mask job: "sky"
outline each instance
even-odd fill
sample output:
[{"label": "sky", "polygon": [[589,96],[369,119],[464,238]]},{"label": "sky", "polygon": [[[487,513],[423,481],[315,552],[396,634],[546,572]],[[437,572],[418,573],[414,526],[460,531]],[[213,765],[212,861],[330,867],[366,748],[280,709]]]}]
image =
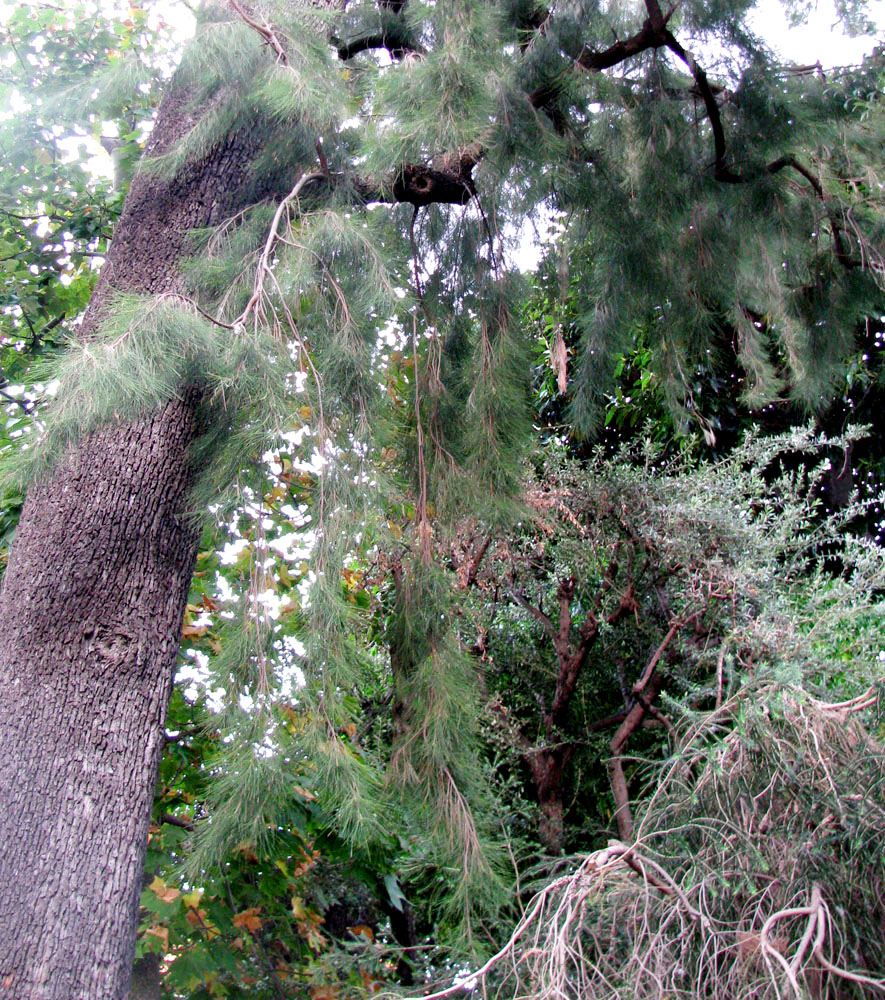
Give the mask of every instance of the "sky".
[{"label": "sky", "polygon": [[[784,59],[801,64],[812,64],[820,61],[824,68],[859,63],[874,47],[875,39],[869,37],[851,38],[838,28],[838,18],[832,0],[818,0],[801,26],[791,27],[784,12],[783,5],[776,0],[763,0],[750,20],[752,25]],[[879,42],[885,41],[885,5],[873,2],[870,13],[880,28]]]}]

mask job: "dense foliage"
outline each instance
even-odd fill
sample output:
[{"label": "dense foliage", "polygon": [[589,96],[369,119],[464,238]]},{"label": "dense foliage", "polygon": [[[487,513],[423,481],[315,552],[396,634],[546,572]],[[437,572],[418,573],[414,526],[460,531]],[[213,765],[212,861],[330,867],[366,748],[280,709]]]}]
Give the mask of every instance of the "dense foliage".
[{"label": "dense foliage", "polygon": [[[41,400],[49,373],[43,365],[64,346],[88,301],[162,86],[171,69],[172,37],[161,19],[136,6],[85,3],[65,6],[11,4],[3,7],[3,62],[0,80],[6,113],[0,123],[0,257],[3,275],[0,296],[0,394],[10,406],[0,429],[0,445],[8,450],[29,431],[35,405]],[[0,501],[3,560],[20,511],[22,495],[15,489]],[[109,177],[96,168],[105,149],[113,155]]]},{"label": "dense foliage", "polygon": [[[883,293],[881,48],[857,67],[835,70],[781,65],[749,25],[750,4],[695,0],[663,12],[658,4],[410,3],[205,5],[172,86],[194,116],[185,142],[137,168],[165,183],[233,134],[259,135],[265,152],[252,167],[253,204],[210,230],[193,233],[179,292],[152,299],[119,296],[95,339],[77,342],[75,319],[88,297],[136,154],[174,60],[165,26],[138,7],[19,8],[6,19],[5,85],[18,115],[2,124],[3,357],[9,528],[25,488],[93,428],[134,418],[198,385],[205,417],[191,511],[206,524],[182,635],[182,659],[151,825],[138,951],[169,996],[341,997],[452,979],[493,953],[484,984],[507,995],[592,996],[875,995],[885,962],[874,932],[884,918],[882,751],[875,729],[885,565],[874,535],[882,506],[873,486],[859,501],[849,482],[864,437],[846,428],[845,413],[880,399]],[[111,187],[64,152],[86,135],[112,140],[119,173]],[[742,437],[774,405],[782,425],[811,414],[827,432]],[[535,277],[517,266],[532,223],[546,229],[549,253]],[[699,463],[684,442],[698,427],[715,456]],[[861,5],[842,6],[857,31],[870,30]],[[783,845],[807,844],[792,864]]]}]

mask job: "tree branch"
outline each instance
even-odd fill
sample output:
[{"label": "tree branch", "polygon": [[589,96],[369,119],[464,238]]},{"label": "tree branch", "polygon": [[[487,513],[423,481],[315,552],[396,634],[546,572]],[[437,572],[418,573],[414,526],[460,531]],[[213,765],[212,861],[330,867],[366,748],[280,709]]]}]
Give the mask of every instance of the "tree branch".
[{"label": "tree branch", "polygon": [[[560,666],[554,698],[550,714],[552,724],[559,728],[565,722],[569,704],[574,692],[580,672],[599,633],[599,620],[592,610],[587,616],[579,634],[578,646],[573,653],[560,656]],[[604,619],[609,626],[613,626],[637,607],[631,586],[627,588],[619,602],[618,607]]]},{"label": "tree branch", "polygon": [[[475,583],[481,563],[491,543],[491,535],[486,535],[471,558],[465,553],[464,558],[456,568],[460,589],[467,589]],[[472,548],[474,539],[470,538],[470,544]]]},{"label": "tree branch", "polygon": [[228,0],[231,7],[245,23],[260,35],[275,53],[279,62],[286,66],[290,66],[287,54],[272,28],[263,18],[263,23],[259,23],[253,18],[249,14],[237,0]]},{"label": "tree branch", "polygon": [[[727,151],[725,135],[719,108],[713,88],[710,84],[704,71],[692,54],[681,45],[669,31],[665,31],[666,46],[687,65],[695,81],[699,93],[704,103],[714,139],[714,178],[722,182],[733,184],[747,183],[752,178],[738,174],[728,165],[726,157]],[[767,174],[774,174],[787,167],[794,169],[808,181],[820,201],[826,206],[825,193],[817,178],[791,155],[784,155],[771,163],[764,169]],[[836,256],[842,266],[848,268],[857,266],[857,262],[852,261],[839,223],[827,206],[827,215],[831,226]],[[656,0],[646,0],[651,4],[656,4]]]},{"label": "tree branch", "polygon": [[0,396],[8,402],[8,403],[17,405],[27,414],[31,414],[33,407],[33,403],[23,400],[13,396],[4,389],[6,388],[0,388]]},{"label": "tree branch", "polygon": [[832,231],[835,251],[837,258],[842,266],[848,268],[857,266],[857,262],[851,260],[849,252],[845,244],[841,227],[834,214],[829,208],[823,188],[818,179],[792,155],[786,155],[770,163],[766,168],[767,173],[774,174],[787,167],[792,168],[808,181],[818,199],[825,207]]},{"label": "tree branch", "polygon": [[624,748],[631,735],[639,728],[645,715],[658,692],[659,680],[656,674],[652,673],[645,682],[646,698],[640,698],[627,714],[611,741],[611,757],[609,763],[610,782],[616,807],[615,815],[620,839],[626,842],[632,839],[633,824],[629,801],[629,792],[621,758]]},{"label": "tree branch", "polygon": [[389,25],[381,27],[378,31],[355,37],[339,43],[337,49],[338,58],[344,62],[362,52],[382,48],[386,49],[394,59],[401,59],[406,55],[424,56],[424,49],[412,43],[406,31],[397,25]]},{"label": "tree branch", "polygon": [[519,606],[523,608],[538,620],[551,639],[555,639],[557,632],[552,620],[539,608],[532,604],[519,592],[511,587],[510,594]]},{"label": "tree branch", "polygon": [[725,136],[718,104],[705,72],[695,59],[693,55],[680,44],[668,29],[664,33],[666,46],[687,65],[693,77],[704,104],[714,137],[714,178],[725,183],[742,183],[744,179],[732,171],[726,163],[726,147]]},{"label": "tree branch", "polygon": [[576,59],[576,64],[588,72],[599,72],[613,67],[629,58],[647,50],[660,48],[666,45],[666,32],[653,26],[651,19],[647,19],[637,33],[625,41],[618,41],[603,51],[596,51],[585,44]]},{"label": "tree branch", "polygon": [[169,824],[191,832],[195,831],[195,826],[193,822],[184,818],[168,813],[162,813],[159,818],[161,824]]},{"label": "tree branch", "polygon": [[638,700],[644,692],[663,654],[675,635],[685,623],[677,618],[671,625],[669,630],[644,669],[640,677],[634,684],[632,688],[632,693]]}]

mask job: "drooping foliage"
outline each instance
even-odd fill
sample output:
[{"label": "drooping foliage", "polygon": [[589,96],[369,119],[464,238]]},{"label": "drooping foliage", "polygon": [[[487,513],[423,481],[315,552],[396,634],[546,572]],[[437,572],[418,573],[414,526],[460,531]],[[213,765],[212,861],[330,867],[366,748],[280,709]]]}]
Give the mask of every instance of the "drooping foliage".
[{"label": "drooping foliage", "polygon": [[[726,460],[707,465],[663,458],[657,449],[596,462],[592,471],[555,456],[526,484],[521,521],[489,535],[470,519],[438,554],[451,569],[434,583],[459,610],[456,631],[481,671],[483,691],[479,721],[486,798],[473,793],[473,806],[517,867],[514,900],[524,900],[526,919],[485,982],[511,996],[513,959],[520,989],[540,998],[558,989],[575,998],[608,987],[632,996],[647,961],[649,995],[662,968],[693,997],[789,983],[775,957],[770,972],[757,940],[770,917],[774,950],[791,962],[806,924],[779,911],[796,903],[829,927],[816,955],[806,948],[795,967],[798,978],[821,974],[820,956],[844,970],[875,973],[878,951],[868,925],[878,920],[882,873],[875,841],[881,795],[881,741],[862,727],[876,717],[883,607],[877,592],[883,573],[883,549],[845,530],[860,512],[852,506],[824,516],[818,488],[836,443],[803,432],[747,443]],[[308,735],[313,711],[296,689],[257,725],[254,710],[238,702],[208,714],[211,739],[203,770],[181,770],[182,757],[201,744],[188,719],[174,723],[153,838],[162,882],[145,891],[144,945],[189,958],[168,980],[197,990],[253,978],[273,996],[265,949],[286,987],[351,991],[353,975],[410,983],[395,960],[403,955],[427,977],[446,973],[433,955],[414,952],[416,941],[440,943],[439,903],[456,895],[460,876],[426,826],[431,818],[415,800],[386,801],[383,834],[358,850],[334,834],[346,828],[323,808],[332,778]],[[418,698],[391,683],[406,629],[418,630],[412,645],[438,627],[409,603],[397,577],[365,563],[342,580],[342,589],[384,638],[391,664],[363,674],[346,746],[379,777],[369,791],[383,794],[384,761],[399,779],[398,746]],[[212,817],[203,836],[227,844],[226,862],[174,879],[186,842],[175,822]],[[190,608],[185,633],[196,650],[227,643],[212,586]],[[236,967],[220,968],[209,947],[217,932],[188,921],[185,896],[193,884],[206,885],[205,908]],[[637,869],[614,853],[579,861],[606,841],[612,826],[636,849]],[[418,770],[432,746],[420,742],[435,726],[459,720],[450,702],[424,729],[407,761]],[[405,891],[417,936],[398,935],[391,886]],[[531,889],[563,869],[562,848],[578,854],[577,868],[529,905]],[[280,594],[289,591],[295,554],[274,570]],[[220,869],[247,881],[227,894],[215,880]],[[783,847],[804,837],[810,846],[799,858]],[[298,899],[287,912],[272,901],[283,891]],[[292,633],[292,608],[281,613],[279,633]],[[679,980],[673,950],[684,952],[687,975]],[[215,559],[208,551],[200,562],[198,587]],[[248,557],[224,573],[248,575]],[[241,932],[245,920],[253,922],[254,945]],[[847,980],[834,973],[823,978],[834,989]],[[599,927],[615,928],[615,951]]]},{"label": "drooping foliage", "polygon": [[[15,462],[19,486],[52,466],[76,438],[105,422],[128,420],[184,393],[201,393],[205,431],[193,455],[198,474],[189,514],[210,518],[184,633],[205,687],[222,692],[205,766],[220,779],[193,792],[204,820],[187,852],[152,859],[162,876],[145,897],[155,951],[169,947],[162,920],[175,920],[183,956],[188,925],[207,947],[217,931],[255,949],[223,974],[258,977],[272,996],[300,947],[318,954],[320,901],[309,907],[298,887],[319,850],[365,863],[358,877],[398,912],[397,877],[422,901],[423,932],[436,943],[469,937],[477,951],[498,942],[494,916],[507,906],[513,831],[537,853],[539,840],[507,811],[507,780],[543,798],[521,770],[531,757],[574,742],[577,699],[504,729],[478,705],[508,688],[465,625],[466,591],[500,585],[478,574],[483,558],[510,563],[506,601],[483,602],[467,618],[491,637],[504,619],[512,647],[528,616],[551,627],[527,638],[538,673],[551,672],[538,648],[551,640],[566,690],[620,706],[611,676],[612,630],[656,605],[619,651],[641,661],[697,596],[696,620],[725,597],[690,595],[695,558],[717,559],[696,537],[676,556],[665,533],[691,523],[690,510],[669,524],[653,483],[620,470],[622,491],[650,508],[647,546],[671,559],[677,590],[665,607],[660,578],[635,573],[646,603],[614,589],[612,546],[630,547],[641,568],[643,534],[605,540],[588,556],[579,520],[602,496],[560,497],[565,529],[552,566],[533,562],[523,464],[533,448],[531,287],[520,261],[532,225],[555,234],[560,304],[547,329],[554,375],[569,388],[568,433],[586,436],[598,425],[622,356],[640,344],[648,371],[677,419],[699,412],[695,373],[727,342],[753,404],[786,396],[814,411],[825,405],[866,324],[883,313],[880,52],[858,69],[825,73],[781,66],[748,24],[749,5],[694,2],[664,13],[657,4],[410,3],[304,5],[290,2],[206,4],[171,88],[192,112],[192,131],[173,151],[138,167],[159,182],[173,182],[209,148],[241,133],[260,137],[263,153],[251,164],[252,205],[208,231],[192,233],[179,291],[156,301],[119,297],[94,337],[71,348],[44,377],[60,379],[57,399],[40,413],[40,439]],[[61,74],[41,117],[122,91],[138,94],[142,81],[106,50],[114,84]],[[279,870],[297,930],[275,957],[261,953],[271,890],[248,897],[252,866]],[[680,636],[684,697],[709,684],[710,651]],[[746,498],[745,526],[761,546],[789,522]],[[591,611],[605,683],[586,685]],[[729,658],[736,624],[726,616],[708,630]],[[186,863],[189,892],[167,899],[173,863]],[[736,614],[757,622],[747,565]],[[828,583],[802,560],[796,572],[820,598]],[[513,760],[493,769],[489,750],[504,741]],[[227,541],[236,549],[216,585],[217,555]],[[562,848],[562,781],[558,840],[542,828],[540,847]],[[20,330],[27,309],[13,303],[6,316]],[[785,585],[765,608],[799,598]],[[592,609],[591,583],[613,607]],[[543,605],[550,585],[560,630]],[[794,654],[768,651],[781,671]],[[74,233],[58,243],[75,261]],[[180,965],[180,988],[198,989]],[[540,491],[556,496],[550,469]],[[711,520],[727,514],[711,496]],[[811,513],[794,531],[815,530]],[[39,198],[26,218],[44,218]],[[416,949],[415,928],[399,942]]]},{"label": "drooping foliage", "polygon": [[[3,274],[0,296],[0,398],[10,405],[0,429],[0,445],[6,450],[19,446],[27,434],[51,373],[42,366],[65,345],[88,301],[164,83],[174,66],[175,44],[162,16],[130,4],[85,3],[69,5],[4,4],[3,9],[2,67],[0,75],[4,113],[0,126],[0,260]],[[21,492],[13,488],[0,500],[3,560],[21,509]],[[96,166],[107,151],[112,161],[102,170]]]}]

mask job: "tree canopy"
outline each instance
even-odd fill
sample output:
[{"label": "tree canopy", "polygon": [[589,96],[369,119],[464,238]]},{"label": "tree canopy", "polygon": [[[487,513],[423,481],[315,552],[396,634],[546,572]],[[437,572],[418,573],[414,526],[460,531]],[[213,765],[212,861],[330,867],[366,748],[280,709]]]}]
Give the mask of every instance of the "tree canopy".
[{"label": "tree canopy", "polygon": [[[751,2],[537,3],[532,0],[380,0],[376,3],[204,2],[184,52],[151,5],[20,6],[5,18],[4,84],[13,114],[0,123],[3,398],[7,545],[28,489],[66,474],[68,457],[108,428],[136,427],[178,404],[194,412],[181,523],[199,539],[150,828],[138,942],[137,985],[155,996],[339,997],[448,984],[482,967],[483,985],[509,996],[874,996],[883,989],[883,752],[875,731],[882,644],[881,446],[847,422],[880,396],[885,300],[882,45],[854,66],[782,63],[759,31]],[[93,140],[114,154],[115,179],[102,182],[73,151]],[[864,4],[841,2],[838,18],[856,34],[876,36]],[[135,275],[113,262],[114,242],[147,264]],[[100,272],[102,305],[81,317]],[[127,224],[114,231],[134,172]]]}]

